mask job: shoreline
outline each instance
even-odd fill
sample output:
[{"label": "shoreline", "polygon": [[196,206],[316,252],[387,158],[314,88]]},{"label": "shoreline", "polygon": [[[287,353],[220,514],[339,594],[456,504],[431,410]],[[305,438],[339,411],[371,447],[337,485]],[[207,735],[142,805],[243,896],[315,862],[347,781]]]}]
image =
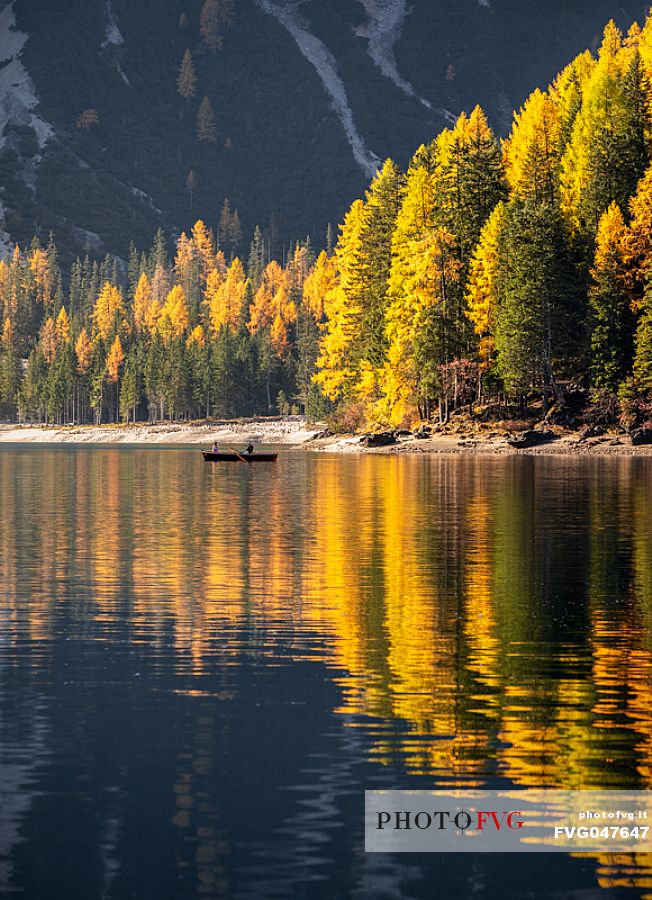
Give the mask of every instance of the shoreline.
[{"label": "shoreline", "polygon": [[205,421],[194,423],[131,424],[66,426],[22,425],[0,424],[0,443],[136,444],[188,444],[209,445],[213,443],[246,443],[290,445],[301,445],[313,438],[319,431],[319,427],[309,427],[303,417],[276,417],[266,418]]},{"label": "shoreline", "polygon": [[318,452],[375,454],[382,455],[417,454],[476,455],[524,455],[592,457],[601,456],[652,457],[652,446],[632,446],[629,436],[615,432],[583,440],[577,431],[556,429],[557,439],[549,443],[524,449],[514,449],[507,442],[509,435],[497,427],[490,431],[455,431],[418,438],[411,434],[401,436],[396,443],[381,447],[366,447],[362,435],[324,434],[324,424],[309,425],[303,417],[270,417],[176,424],[96,425],[72,426],[0,425],[0,444],[80,444],[103,445],[121,444],[132,445],[200,445],[242,443],[277,445]]}]

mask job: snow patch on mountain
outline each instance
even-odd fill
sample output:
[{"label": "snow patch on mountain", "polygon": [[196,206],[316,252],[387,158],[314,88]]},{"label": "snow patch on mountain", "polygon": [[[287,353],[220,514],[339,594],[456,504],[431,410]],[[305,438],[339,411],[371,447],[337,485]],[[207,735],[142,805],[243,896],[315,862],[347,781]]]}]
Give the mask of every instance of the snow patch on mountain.
[{"label": "snow patch on mountain", "polygon": [[334,108],[341,122],[355,159],[367,176],[372,177],[380,166],[380,160],[366,145],[355,124],[353,113],[349,103],[345,86],[338,73],[336,60],[325,44],[310,31],[298,12],[299,0],[256,0],[257,5],[265,12],[277,19],[282,26],[289,32],[301,52],[314,67],[331,99]]},{"label": "snow patch on mountain", "polygon": [[119,29],[112,7],[111,0],[107,0],[105,12],[106,18],[105,40],[102,45],[102,49],[109,45],[120,46],[124,45],[124,39]]},{"label": "snow patch on mountain", "polygon": [[27,39],[27,35],[15,29],[15,17],[13,9],[13,2],[10,2],[0,13],[0,62],[5,62],[19,55]]},{"label": "snow patch on mountain", "polygon": [[[20,57],[24,46],[29,36],[16,28],[16,22],[13,0],[0,11],[0,64],[4,64],[0,70],[0,150],[5,146],[7,139],[7,130],[9,126],[28,126],[34,131],[40,151],[54,135],[53,127],[33,111],[39,103],[34,84]],[[13,245],[9,236],[3,228],[5,220],[3,204],[0,200],[0,253],[7,253]],[[23,166],[23,177],[28,186],[32,187],[35,179],[34,168],[40,163],[41,155],[36,155]]]},{"label": "snow patch on mountain", "polygon": [[32,79],[20,59],[20,55],[28,38],[27,34],[16,29],[16,23],[13,0],[0,13],[0,62],[6,63],[0,70],[0,149],[4,146],[6,138],[5,132],[8,125],[29,126],[35,131],[41,150],[54,133],[52,127],[33,112],[39,102]]},{"label": "snow patch on mountain", "polygon": [[[407,0],[357,0],[364,8],[368,18],[367,23],[355,29],[355,34],[368,40],[368,53],[383,75],[394,83],[401,91],[419,101],[423,106],[436,112],[448,122],[454,124],[456,119],[453,113],[443,108],[434,108],[431,102],[418,94],[411,83],[400,74],[394,54],[394,46],[400,38],[405,18],[408,12]],[[479,0],[480,3],[488,0]]]},{"label": "snow patch on mountain", "polygon": [[400,37],[404,20],[407,13],[407,0],[357,0],[365,9],[368,19],[366,24],[357,28],[356,34],[367,39],[369,54],[384,76],[388,78],[405,93],[417,99],[427,108],[432,108],[432,104],[426,99],[418,95],[412,85],[400,75],[394,55],[394,46]]},{"label": "snow patch on mountain", "polygon": [[116,63],[116,67],[119,74],[123,81],[127,86],[131,86],[131,83],[121,66],[120,63]]}]

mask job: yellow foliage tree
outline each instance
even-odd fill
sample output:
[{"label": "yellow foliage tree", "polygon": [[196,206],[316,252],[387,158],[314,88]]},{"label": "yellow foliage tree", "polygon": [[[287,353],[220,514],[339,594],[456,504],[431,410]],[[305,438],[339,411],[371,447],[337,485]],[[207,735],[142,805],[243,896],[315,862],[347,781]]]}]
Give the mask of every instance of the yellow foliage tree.
[{"label": "yellow foliage tree", "polygon": [[419,377],[416,348],[410,339],[417,336],[411,329],[418,320],[415,316],[420,304],[419,298],[413,294],[421,273],[426,240],[435,231],[435,198],[432,180],[425,165],[417,164],[409,169],[402,193],[402,201],[393,237],[392,258],[388,295],[389,300],[386,317],[389,349],[381,380],[384,400],[380,408],[383,417],[393,422],[401,422],[417,405]]},{"label": "yellow foliage tree", "polygon": [[227,270],[226,277],[222,276],[217,269],[210,273],[205,293],[205,302],[208,309],[208,319],[211,330],[216,333],[224,326],[228,326],[231,330],[235,330],[242,314],[247,287],[247,281],[243,265],[239,259],[235,258]]},{"label": "yellow foliage tree", "polygon": [[187,341],[187,346],[190,347],[195,346],[204,347],[205,345],[206,338],[204,330],[201,325],[196,325],[189,335]]},{"label": "yellow foliage tree", "polygon": [[548,93],[557,108],[560,126],[560,151],[564,150],[570,139],[577,114],[581,109],[584,92],[597,63],[590,51],[585,51],[574,59],[560,74],[553,83]]},{"label": "yellow foliage tree", "polygon": [[52,305],[54,297],[54,291],[53,276],[48,255],[43,249],[37,248],[32,252],[28,258],[28,264],[34,279],[35,295],[37,302],[47,308]]},{"label": "yellow foliage tree", "polygon": [[39,340],[39,349],[47,363],[51,364],[55,358],[58,347],[57,334],[56,326],[52,317],[48,317],[43,324],[41,328]]},{"label": "yellow foliage tree", "polygon": [[212,235],[202,220],[198,220],[192,228],[192,242],[194,246],[194,256],[198,260],[199,264],[200,277],[203,285],[206,285],[208,276],[216,267],[214,240]]},{"label": "yellow foliage tree", "polygon": [[10,318],[5,318],[2,333],[0,340],[0,346],[5,350],[9,350],[13,348],[15,335],[14,329]]},{"label": "yellow foliage tree", "polygon": [[286,353],[288,345],[288,328],[296,321],[297,315],[296,304],[291,300],[288,292],[289,282],[288,273],[275,261],[271,261],[264,271],[260,286],[251,305],[248,327],[251,333],[267,331],[270,337],[271,345],[277,356],[281,357]]},{"label": "yellow foliage tree", "polygon": [[362,200],[356,200],[344,219],[335,255],[336,276],[331,287],[323,298],[324,308],[328,323],[320,344],[320,355],[317,361],[319,369],[315,379],[327,397],[334,401],[352,396],[355,392],[357,373],[352,351],[354,343],[359,336],[360,319],[362,315],[360,269],[358,263],[362,247],[362,235],[365,224],[365,206]]},{"label": "yellow foliage tree", "polygon": [[278,262],[272,260],[265,268],[258,290],[251,305],[248,327],[252,333],[270,327],[275,317],[275,297],[280,289],[287,286],[287,275]]},{"label": "yellow foliage tree", "polygon": [[195,259],[195,249],[193,241],[188,236],[185,232],[182,232],[177,243],[177,249],[175,259],[175,270],[179,279],[183,282],[190,277],[191,269]]},{"label": "yellow foliage tree", "polygon": [[481,354],[486,362],[493,352],[493,342],[491,335],[493,330],[496,298],[495,291],[496,282],[499,272],[499,239],[504,220],[504,204],[499,204],[491,215],[482,232],[480,241],[471,262],[467,291],[467,314],[474,326],[474,330],[481,339]]},{"label": "yellow foliage tree", "polygon": [[11,307],[11,300],[12,294],[11,289],[10,268],[4,260],[0,260],[0,316],[4,318],[9,318],[16,313]]},{"label": "yellow foliage tree", "polygon": [[637,134],[644,126],[643,120],[649,120],[649,113],[635,96],[637,75],[634,67],[640,64],[636,49],[623,44],[622,35],[612,20],[606,27],[597,62],[582,91],[582,104],[573,124],[572,132],[561,162],[560,191],[561,209],[573,232],[584,232],[595,236],[600,218],[611,202],[615,200],[624,208],[635,188],[636,182],[643,174],[637,153],[631,152]]},{"label": "yellow foliage tree", "polygon": [[639,184],[636,194],[631,198],[630,205],[631,221],[625,237],[625,259],[627,266],[627,275],[629,284],[636,298],[640,302],[646,284],[652,275],[652,166],[650,166]]},{"label": "yellow foliage tree", "polygon": [[79,373],[83,375],[87,374],[90,369],[92,363],[93,349],[93,345],[86,329],[82,327],[75,343],[75,351],[77,363],[77,369]]},{"label": "yellow foliage tree", "polygon": [[119,380],[120,368],[125,358],[120,338],[117,334],[107,355],[106,366],[107,378],[110,383],[115,383]]},{"label": "yellow foliage tree", "polygon": [[411,269],[407,275],[401,294],[389,306],[387,316],[387,334],[389,342],[388,360],[383,373],[384,413],[392,424],[398,424],[413,416],[417,409],[428,419],[430,415],[430,404],[438,396],[439,366],[450,361],[449,341],[449,324],[453,315],[450,308],[451,298],[460,280],[462,265],[458,257],[456,237],[440,227],[429,231],[422,237],[410,242]]},{"label": "yellow foliage tree", "polygon": [[96,300],[92,314],[93,328],[93,337],[106,342],[117,328],[125,312],[124,300],[121,291],[109,282],[105,282]]},{"label": "yellow foliage tree", "polygon": [[513,195],[536,202],[554,202],[557,190],[559,152],[561,141],[561,118],[559,108],[549,95],[537,89],[530,97],[520,112],[515,115],[512,133],[502,147],[507,181]]},{"label": "yellow foliage tree", "polygon": [[303,301],[317,322],[323,321],[326,298],[334,288],[337,280],[337,271],[335,259],[322,250],[318,257],[313,268],[306,277],[303,288]]},{"label": "yellow foliage tree", "polygon": [[175,285],[169,293],[163,306],[158,323],[157,329],[165,341],[182,336],[189,326],[189,316],[184,291],[180,285]]},{"label": "yellow foliage tree", "polygon": [[62,307],[57,317],[55,325],[58,345],[60,346],[67,343],[70,337],[70,322],[65,307]]},{"label": "yellow foliage tree", "polygon": [[144,271],[140,276],[135,290],[132,310],[135,332],[140,333],[145,330],[147,317],[149,308],[152,302],[152,296],[151,285],[147,275]]}]

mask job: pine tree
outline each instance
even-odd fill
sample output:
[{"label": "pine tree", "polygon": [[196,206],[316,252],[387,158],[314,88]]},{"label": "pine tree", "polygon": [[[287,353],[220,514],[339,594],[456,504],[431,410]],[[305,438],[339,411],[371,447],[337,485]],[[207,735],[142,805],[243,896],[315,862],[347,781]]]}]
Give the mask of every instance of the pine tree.
[{"label": "pine tree", "polygon": [[49,421],[61,423],[65,419],[71,418],[66,414],[70,408],[70,401],[74,379],[74,357],[70,346],[64,346],[58,350],[55,358],[49,368],[44,387],[45,403]]},{"label": "pine tree", "polygon": [[190,50],[186,49],[179,71],[177,82],[177,89],[180,96],[187,100],[195,96],[196,92],[196,83],[197,79]]},{"label": "pine tree", "polygon": [[141,387],[140,382],[140,363],[137,349],[133,347],[126,359],[120,385],[119,405],[121,418],[127,423],[131,420],[136,423],[137,411],[140,400]]},{"label": "pine tree", "polygon": [[506,206],[499,244],[495,338],[498,356],[498,368],[509,394],[525,398],[533,390],[542,390],[545,408],[551,393],[557,393],[556,378],[566,371],[582,332],[577,323],[582,314],[576,302],[579,293],[572,256],[563,223],[556,207],[515,198]]},{"label": "pine tree", "polygon": [[594,264],[591,271],[592,283],[589,292],[589,299],[592,316],[591,348],[592,352],[591,374],[594,387],[615,392],[629,373],[632,362],[635,321],[626,279],[626,247],[625,243],[626,227],[623,216],[618,206],[614,201],[601,218],[597,234]]},{"label": "pine tree", "polygon": [[248,276],[255,291],[259,287],[263,272],[268,261],[265,249],[263,234],[259,226],[256,226],[254,230],[253,240],[252,240],[247,268]]},{"label": "pine tree", "polygon": [[165,374],[164,369],[165,351],[160,334],[156,333],[153,337],[148,349],[144,369],[144,385],[149,407],[149,421],[160,420],[164,419],[165,395]]},{"label": "pine tree", "polygon": [[131,241],[130,245],[127,275],[129,296],[133,297],[141,273],[140,262],[140,257],[136,247],[133,241]]},{"label": "pine tree", "polygon": [[633,371],[636,384],[639,389],[646,392],[652,397],[652,282],[649,282],[644,300],[643,311],[638,324],[635,339],[635,351]]},{"label": "pine tree", "polygon": [[424,419],[430,418],[434,401],[440,400],[440,415],[444,414],[441,404],[441,389],[440,368],[455,359],[456,339],[457,299],[460,287],[461,271],[458,242],[454,235],[444,229],[436,228],[427,231],[421,238],[410,241],[411,269],[405,282],[400,302],[393,301],[387,311],[387,334],[389,341],[388,361],[384,374],[384,388],[387,416],[393,424],[400,424],[416,407]]},{"label": "pine tree", "polygon": [[172,339],[166,348],[163,367],[164,384],[163,389],[168,416],[172,419],[184,417],[187,411],[189,399],[189,370],[186,352],[186,343],[181,335]]},{"label": "pine tree", "polygon": [[21,378],[19,359],[16,346],[16,338],[10,319],[5,319],[0,339],[0,407],[9,417],[13,417],[16,411]]},{"label": "pine tree", "polygon": [[211,365],[211,347],[202,326],[196,326],[189,336],[186,345],[190,384],[190,395],[193,405],[194,415],[209,417],[211,408],[213,380]]},{"label": "pine tree", "polygon": [[480,107],[476,107],[468,118],[462,113],[453,129],[442,132],[435,144],[433,183],[435,193],[436,221],[438,227],[443,227],[456,237],[460,253],[459,257],[463,273],[467,271],[470,258],[477,243],[483,226],[495,207],[506,195],[500,146],[489,126],[486,116]]},{"label": "pine tree", "polygon": [[199,108],[197,116],[196,130],[198,139],[201,143],[214,144],[217,142],[217,130],[212,106],[207,96],[204,96]]},{"label": "pine tree", "polygon": [[359,261],[362,291],[360,296],[361,314],[358,339],[354,354],[357,358],[370,364],[372,368],[379,368],[384,364],[387,347],[386,329],[386,311],[392,253],[392,239],[400,204],[400,192],[402,177],[394,162],[388,159],[381,170],[373,181],[366,195],[364,228],[361,235],[362,251]]},{"label": "pine tree", "polygon": [[45,383],[47,376],[47,366],[41,353],[35,349],[30,353],[24,378],[19,393],[18,401],[20,416],[22,420],[35,420],[40,423],[46,414],[44,399]]}]

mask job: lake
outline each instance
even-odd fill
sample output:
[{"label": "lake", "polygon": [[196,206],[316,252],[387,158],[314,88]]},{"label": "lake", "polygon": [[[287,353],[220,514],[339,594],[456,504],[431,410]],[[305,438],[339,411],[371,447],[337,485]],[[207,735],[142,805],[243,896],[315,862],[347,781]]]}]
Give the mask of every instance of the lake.
[{"label": "lake", "polygon": [[545,787],[624,789],[652,787],[652,459],[330,455],[283,450],[276,465],[206,465],[196,449],[56,446],[0,448],[0,893],[32,900],[186,900],[190,898],[384,900],[395,898],[610,898],[652,896],[652,858],[627,856],[364,855],[364,788]]}]

